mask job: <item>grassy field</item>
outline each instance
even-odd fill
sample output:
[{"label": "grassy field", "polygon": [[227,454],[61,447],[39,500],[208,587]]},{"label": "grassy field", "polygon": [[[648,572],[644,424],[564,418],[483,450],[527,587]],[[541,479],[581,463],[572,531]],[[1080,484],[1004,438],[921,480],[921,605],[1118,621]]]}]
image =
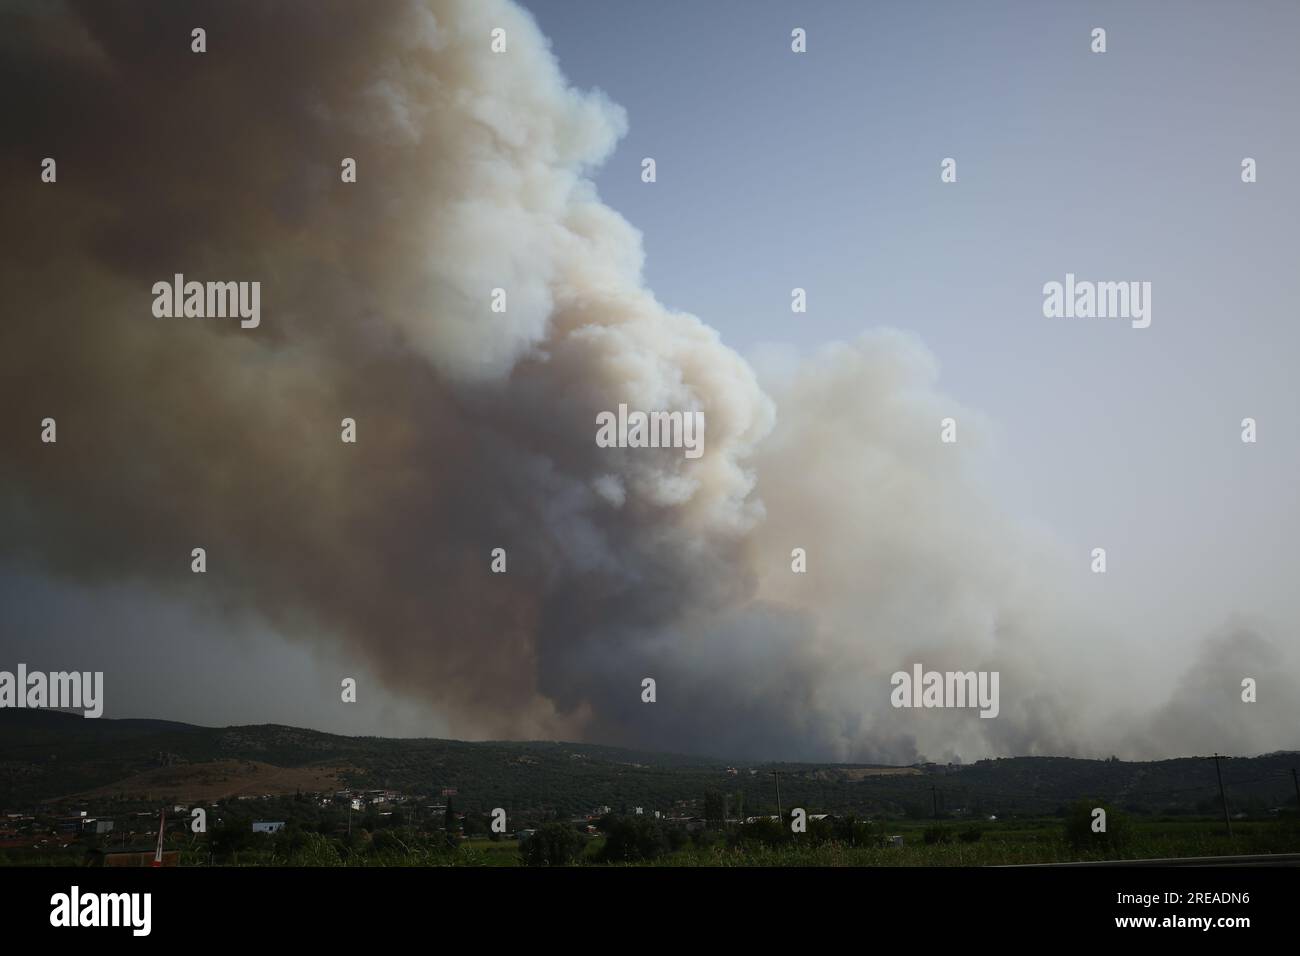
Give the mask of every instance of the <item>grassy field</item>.
[{"label": "grassy field", "polygon": [[1074,852],[1064,839],[1057,819],[988,825],[978,843],[925,844],[922,825],[906,824],[890,828],[905,839],[902,847],[851,847],[840,845],[729,848],[720,845],[706,849],[688,848],[643,865],[668,866],[980,866],[1075,862],[1097,859],[1134,859],[1295,852],[1300,852],[1300,838],[1269,822],[1237,823],[1231,840],[1225,835],[1222,821],[1202,820],[1137,823],[1132,844],[1120,852],[1092,854]]},{"label": "grassy field", "polygon": [[[647,861],[622,865],[705,867],[756,866],[976,866],[1072,862],[1100,859],[1130,859],[1300,852],[1300,832],[1295,825],[1269,821],[1235,821],[1231,839],[1225,834],[1222,820],[1208,818],[1135,821],[1130,842],[1122,850],[1097,853],[1076,852],[1066,842],[1059,819],[1045,818],[981,824],[981,838],[973,842],[925,843],[926,822],[909,822],[886,826],[889,832],[903,837],[902,847],[851,846],[835,843],[812,844],[795,839],[783,845],[728,847],[723,839],[708,847],[689,846]],[[513,839],[466,838],[455,850],[417,846],[341,855],[325,838],[318,838],[305,850],[283,857],[256,851],[242,852],[223,865],[248,866],[520,866],[519,844]],[[84,849],[72,847],[56,850],[0,850],[0,866],[75,866],[84,864]],[[182,848],[182,865],[204,865],[209,861],[201,843],[194,841]],[[588,838],[578,864],[598,867],[603,837]]]},{"label": "grassy field", "polygon": [[[979,842],[924,843],[925,823],[900,823],[889,830],[903,837],[903,847],[850,847],[837,844],[731,848],[721,844],[706,848],[689,847],[648,862],[621,865],[684,866],[981,866],[1088,861],[1092,859],[1130,859],[1300,852],[1300,834],[1271,821],[1240,821],[1234,824],[1232,838],[1227,837],[1221,819],[1190,819],[1136,822],[1132,843],[1120,852],[1097,854],[1077,853],[1065,842],[1059,819],[1045,819],[985,824]],[[518,844],[512,840],[473,839],[462,844],[456,859],[444,861],[452,865],[519,866]],[[597,836],[587,843],[581,863],[595,866],[604,840]]]}]

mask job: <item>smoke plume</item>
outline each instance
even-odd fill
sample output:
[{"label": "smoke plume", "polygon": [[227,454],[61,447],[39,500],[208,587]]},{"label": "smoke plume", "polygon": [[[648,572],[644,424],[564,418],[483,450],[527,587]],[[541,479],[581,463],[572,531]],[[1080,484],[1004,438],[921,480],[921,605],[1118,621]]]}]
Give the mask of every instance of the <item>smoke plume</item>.
[{"label": "smoke plume", "polygon": [[[1206,746],[1191,723],[1249,751],[1294,744],[1295,704],[1242,732],[1224,699],[1204,722],[1185,719],[1201,691],[1148,702],[1119,645],[1098,639],[1053,547],[996,513],[971,472],[984,430],[979,416],[938,393],[936,362],[913,338],[886,330],[757,372],[699,319],[664,306],[643,283],[640,234],[598,197],[590,179],[628,127],[624,111],[601,94],[570,88],[531,15],[505,0],[176,4],[159,2],[19,4],[0,12],[5,317],[0,328],[0,388],[6,431],[0,467],[0,556],[75,582],[136,581],[224,616],[253,611],[290,639],[328,643],[363,657],[392,693],[429,703],[461,736],[566,738],[725,754],[851,760],[955,759],[1014,753],[1159,753]],[[1000,670],[1001,715],[891,708],[889,675],[919,662],[936,670]],[[705,455],[690,461],[677,449],[597,448],[595,415],[623,403],[632,408],[704,411]],[[152,317],[152,285],[179,272],[188,279],[262,282],[262,322]],[[1242,667],[1212,653],[1219,698]],[[1282,666],[1261,636],[1242,638],[1265,666]],[[940,419],[960,418],[959,444],[938,442]],[[40,444],[36,422],[57,419],[58,444]],[[209,573],[190,574],[189,553],[206,547]],[[39,182],[43,157],[57,158],[57,184]],[[357,444],[340,442],[341,419],[356,419]],[[339,181],[343,157],[357,160],[357,183]],[[190,52],[191,29],[203,26],[208,53]],[[808,573],[791,573],[792,549],[806,549]],[[641,702],[642,678],[656,678],[657,703]],[[506,549],[507,573],[491,572],[491,549]],[[492,29],[505,29],[507,52],[490,50]],[[495,288],[507,291],[506,312],[488,308]]]}]

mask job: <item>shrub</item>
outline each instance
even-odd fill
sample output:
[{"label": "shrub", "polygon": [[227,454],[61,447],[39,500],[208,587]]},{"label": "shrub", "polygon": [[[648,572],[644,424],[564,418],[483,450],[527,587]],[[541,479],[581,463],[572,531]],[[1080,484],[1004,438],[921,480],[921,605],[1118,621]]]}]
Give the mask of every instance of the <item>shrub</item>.
[{"label": "shrub", "polygon": [[953,838],[953,831],[948,827],[936,824],[926,828],[923,833],[923,842],[928,845],[937,844],[944,844],[952,842]]},{"label": "shrub", "polygon": [[[1074,851],[1082,853],[1110,853],[1122,849],[1130,844],[1132,839],[1132,829],[1130,818],[1121,811],[1101,801],[1085,799],[1076,802],[1068,809],[1064,822],[1064,835],[1067,842]],[[1099,808],[1105,811],[1105,831],[1094,831],[1094,811]]]},{"label": "shrub", "polygon": [[697,830],[689,835],[690,842],[698,849],[706,849],[715,846],[721,839],[720,835],[717,831],[705,830]]},{"label": "shrub", "polygon": [[585,846],[585,838],[570,826],[560,822],[547,822],[540,827],[520,845],[520,856],[526,866],[565,866],[575,862]]},{"label": "shrub", "polygon": [[745,824],[728,834],[728,844],[734,847],[741,847],[758,843],[765,846],[775,846],[787,842],[791,837],[790,831],[778,821],[764,817]]},{"label": "shrub", "polygon": [[605,862],[631,862],[654,859],[673,848],[670,836],[658,822],[648,817],[637,815],[633,816],[610,816],[601,823],[607,840],[600,853],[600,861]]},{"label": "shrub", "polygon": [[305,833],[301,841],[294,849],[288,861],[291,866],[305,867],[338,866],[342,861],[338,848],[332,840],[325,836],[317,833]]},{"label": "shrub", "polygon": [[874,822],[858,818],[853,813],[833,820],[832,829],[832,839],[836,842],[852,847],[882,847],[890,845],[887,829],[883,821]]}]

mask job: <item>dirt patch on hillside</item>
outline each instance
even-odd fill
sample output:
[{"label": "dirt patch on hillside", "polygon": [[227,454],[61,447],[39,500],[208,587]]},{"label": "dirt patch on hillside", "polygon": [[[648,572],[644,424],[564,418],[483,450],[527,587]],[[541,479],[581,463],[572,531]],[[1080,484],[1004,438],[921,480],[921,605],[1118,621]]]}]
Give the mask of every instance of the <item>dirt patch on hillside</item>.
[{"label": "dirt patch on hillside", "polygon": [[125,778],[117,782],[72,795],[81,798],[111,798],[121,794],[133,798],[187,803],[206,802],[232,797],[274,795],[292,795],[299,791],[305,793],[334,791],[345,787],[341,775],[350,771],[349,767],[317,766],[286,768],[256,761],[229,759],[157,768]]},{"label": "dirt patch on hillside", "polygon": [[890,777],[920,775],[922,771],[915,767],[881,767],[877,768],[833,768],[815,771],[808,775],[813,779],[831,781],[859,781],[872,777]]}]

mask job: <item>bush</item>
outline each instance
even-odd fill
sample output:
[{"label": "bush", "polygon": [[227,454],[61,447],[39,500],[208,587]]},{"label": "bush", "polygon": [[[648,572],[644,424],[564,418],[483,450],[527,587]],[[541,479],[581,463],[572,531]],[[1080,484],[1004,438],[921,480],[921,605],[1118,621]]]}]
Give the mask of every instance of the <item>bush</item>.
[{"label": "bush", "polygon": [[[654,859],[674,848],[673,839],[657,821],[644,816],[613,816],[603,819],[601,827],[607,838],[600,855],[601,862],[631,862]],[[679,846],[684,844],[685,840],[681,839]]]},{"label": "bush", "polygon": [[697,830],[689,835],[689,839],[696,849],[707,849],[712,847],[719,843],[721,836],[717,831],[703,830]]},{"label": "bush", "polygon": [[564,866],[573,864],[580,855],[585,846],[585,838],[570,826],[560,822],[549,822],[544,824],[533,834],[520,844],[520,857],[527,866]]},{"label": "bush", "polygon": [[728,834],[728,844],[733,847],[742,847],[754,844],[760,844],[766,846],[776,846],[786,843],[791,837],[791,832],[778,821],[764,817],[745,824]]},{"label": "bush", "polygon": [[803,837],[804,841],[813,845],[823,845],[836,840],[836,830],[835,821],[828,819],[821,820],[809,820],[806,833]]},{"label": "bush", "polygon": [[879,824],[873,825],[870,821],[860,820],[853,814],[849,814],[832,821],[833,840],[851,847],[869,847],[882,845],[888,842],[882,832],[882,828]]},{"label": "bush", "polygon": [[[1130,818],[1121,811],[1101,801],[1084,799],[1073,804],[1066,813],[1064,824],[1064,837],[1075,852],[1106,854],[1121,850],[1131,843],[1133,834]],[[1100,832],[1094,831],[1094,811],[1099,808],[1105,811],[1105,830]]]},{"label": "bush", "polygon": [[405,852],[409,846],[418,842],[417,836],[411,831],[392,829],[378,831],[373,836],[369,847],[372,852],[378,852],[394,850]]},{"label": "bush", "polygon": [[335,843],[326,836],[316,833],[304,834],[302,841],[294,849],[288,860],[290,866],[304,867],[337,866],[343,861]]},{"label": "bush", "polygon": [[977,826],[972,825],[962,829],[959,834],[959,841],[967,843],[980,842],[983,831]]},{"label": "bush", "polygon": [[665,834],[670,851],[680,850],[691,843],[691,836],[682,827],[665,827]]},{"label": "bush", "polygon": [[928,845],[939,844],[946,844],[953,841],[953,831],[948,827],[936,824],[926,828],[923,833],[923,842]]}]

